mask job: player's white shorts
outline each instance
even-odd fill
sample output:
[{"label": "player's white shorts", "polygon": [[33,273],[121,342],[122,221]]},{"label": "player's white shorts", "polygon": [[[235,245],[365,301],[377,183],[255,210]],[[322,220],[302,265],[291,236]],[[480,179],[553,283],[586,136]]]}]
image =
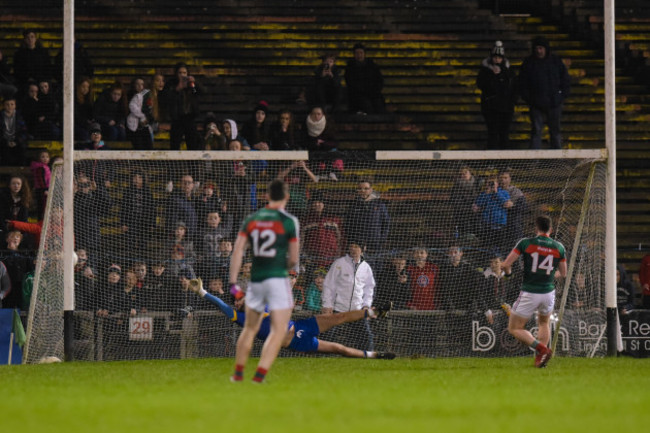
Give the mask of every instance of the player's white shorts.
[{"label": "player's white shorts", "polygon": [[288,278],[269,278],[261,282],[250,282],[247,290],[246,297],[246,302],[247,306],[260,313],[264,312],[267,304],[269,311],[284,309],[293,309],[293,297],[291,287]]},{"label": "player's white shorts", "polygon": [[555,299],[555,291],[542,294],[521,291],[517,299],[513,304],[511,312],[523,318],[530,319],[537,310],[542,315],[550,315],[553,311]]}]

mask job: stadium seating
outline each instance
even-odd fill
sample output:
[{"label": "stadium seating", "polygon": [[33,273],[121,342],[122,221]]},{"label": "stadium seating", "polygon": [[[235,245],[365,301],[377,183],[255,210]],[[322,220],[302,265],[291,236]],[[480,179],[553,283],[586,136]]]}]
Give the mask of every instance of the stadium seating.
[{"label": "stadium seating", "polygon": [[[497,16],[474,0],[426,1],[364,0],[360,1],[238,0],[222,1],[192,0],[186,2],[130,0],[96,1],[76,1],[76,38],[88,48],[96,68],[96,86],[101,89],[117,78],[127,83],[135,75],[151,76],[157,70],[169,75],[175,62],[186,61],[207,91],[202,100],[202,112],[213,111],[220,117],[229,116],[241,122],[247,120],[257,100],[267,99],[273,113],[286,106],[302,116],[308,108],[295,102],[301,88],[308,85],[319,56],[327,50],[338,54],[337,64],[344,66],[353,44],[360,41],[367,45],[369,54],[383,69],[389,114],[362,117],[336,114],[341,149],[484,149],[485,132],[475,80],[480,62],[497,38],[504,41],[508,58],[516,67],[529,52],[530,38],[543,33],[569,66],[572,79],[572,95],[565,108],[563,128],[566,145],[572,148],[604,147],[604,67],[598,35],[602,28],[602,0],[552,1],[554,9],[545,17]],[[646,189],[650,183],[650,171],[644,164],[649,155],[647,89],[626,66],[631,60],[617,69],[617,105],[619,164],[619,244],[622,260],[633,271],[643,252],[632,250],[650,231]],[[60,1],[31,1],[2,5],[0,50],[10,56],[20,42],[23,27],[36,28],[45,46],[54,54],[61,47],[61,16]],[[647,59],[650,46],[648,31],[650,11],[643,1],[617,1],[619,56]],[[529,125],[526,105],[519,105],[511,137],[518,148],[527,148]],[[157,136],[156,148],[166,148],[168,135],[164,131]],[[32,142],[31,148],[49,147],[56,151],[58,143]],[[127,149],[129,143],[114,143],[112,148]]]}]

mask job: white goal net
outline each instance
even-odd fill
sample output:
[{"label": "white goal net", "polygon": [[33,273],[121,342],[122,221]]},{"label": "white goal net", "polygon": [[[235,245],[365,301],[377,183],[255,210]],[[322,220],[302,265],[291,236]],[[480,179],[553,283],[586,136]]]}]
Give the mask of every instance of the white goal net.
[{"label": "white goal net", "polygon": [[[294,292],[296,320],[321,313],[323,283],[334,260],[346,254],[350,242],[362,244],[376,284],[371,295],[376,306],[392,300],[394,308],[386,318],[341,325],[321,335],[324,340],[337,341],[354,348],[392,351],[401,356],[521,356],[529,352],[507,333],[507,310],[518,294],[522,272],[516,265],[512,277],[501,276],[497,266],[521,237],[534,235],[533,218],[544,213],[553,219],[553,237],[563,243],[574,270],[569,283],[561,328],[553,330],[559,334],[557,352],[570,357],[605,353],[604,321],[605,162],[599,151],[477,152],[381,152],[365,155],[334,153],[308,156],[305,152],[105,152],[76,153],[74,207],[75,249],[79,259],[75,269],[74,358],[88,360],[155,359],[232,356],[240,327],[214,306],[187,290],[188,279],[202,277],[206,289],[230,305],[234,303],[227,289],[227,272],[233,243],[243,217],[265,204],[264,193],[269,181],[279,176],[290,184],[291,201],[287,209],[299,218],[301,229],[301,265]],[[63,280],[61,220],[63,197],[61,166],[54,170],[29,318],[26,362],[35,362],[46,356],[63,357]],[[243,286],[248,282],[250,267],[245,264],[239,280]],[[558,280],[558,311],[565,282]],[[284,357],[300,353],[283,348]]]}]

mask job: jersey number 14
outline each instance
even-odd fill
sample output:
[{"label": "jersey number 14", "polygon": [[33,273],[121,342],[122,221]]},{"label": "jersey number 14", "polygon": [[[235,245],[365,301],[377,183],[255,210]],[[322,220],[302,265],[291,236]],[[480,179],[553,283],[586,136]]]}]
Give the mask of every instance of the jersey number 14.
[{"label": "jersey number 14", "polygon": [[532,273],[536,273],[538,269],[544,270],[546,271],[546,275],[550,275],[553,270],[553,255],[543,256],[544,257],[541,263],[539,263],[539,255],[538,251],[530,254],[533,260],[532,263]]},{"label": "jersey number 14", "polygon": [[260,229],[254,229],[251,233],[253,253],[255,257],[260,257],[271,258],[276,256],[276,249],[273,247],[277,238],[276,233],[270,229],[258,230]]}]

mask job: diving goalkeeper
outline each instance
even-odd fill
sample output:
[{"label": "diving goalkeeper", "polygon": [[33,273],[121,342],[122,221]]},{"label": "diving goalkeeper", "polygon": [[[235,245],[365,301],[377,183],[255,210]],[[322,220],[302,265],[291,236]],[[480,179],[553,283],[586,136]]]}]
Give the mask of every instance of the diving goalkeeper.
[{"label": "diving goalkeeper", "polygon": [[[359,310],[336,314],[316,315],[309,318],[289,322],[288,329],[280,347],[287,347],[296,351],[310,353],[314,352],[339,354],[345,357],[375,359],[394,359],[396,354],[388,352],[366,351],[348,347],[338,343],[321,340],[317,338],[319,334],[325,332],[334,327],[342,324],[357,321],[367,317],[372,319],[385,317],[392,307],[392,302],[385,307],[379,308],[372,307],[366,310]],[[190,280],[190,289],[201,297],[215,305],[233,322],[242,327],[245,321],[245,312],[237,311],[243,307],[245,298],[235,301],[235,309],[220,299],[204,290],[202,280],[199,278]],[[270,315],[266,312],[256,337],[264,342],[270,333]]]}]

